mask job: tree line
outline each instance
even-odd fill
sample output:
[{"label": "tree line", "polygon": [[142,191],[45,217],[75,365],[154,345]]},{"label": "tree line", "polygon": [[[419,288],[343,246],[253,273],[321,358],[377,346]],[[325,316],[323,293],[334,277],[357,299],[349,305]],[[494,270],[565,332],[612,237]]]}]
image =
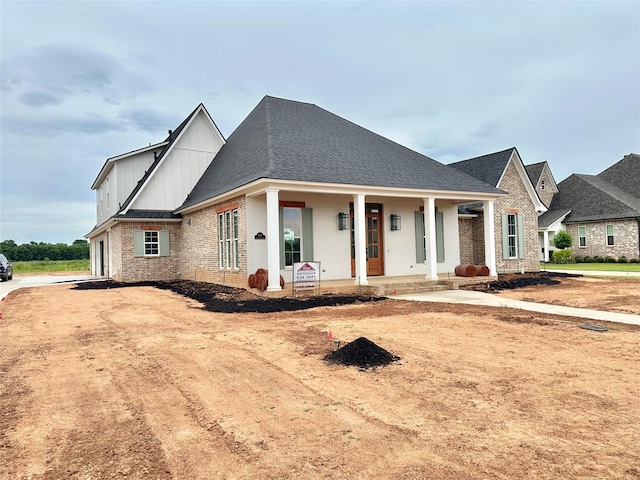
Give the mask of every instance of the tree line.
[{"label": "tree line", "polygon": [[74,241],[71,245],[60,243],[53,244],[42,242],[32,242],[19,245],[13,240],[5,240],[0,243],[0,253],[4,254],[10,261],[25,261],[70,260],[81,260],[90,258],[90,246],[87,240],[79,239]]}]

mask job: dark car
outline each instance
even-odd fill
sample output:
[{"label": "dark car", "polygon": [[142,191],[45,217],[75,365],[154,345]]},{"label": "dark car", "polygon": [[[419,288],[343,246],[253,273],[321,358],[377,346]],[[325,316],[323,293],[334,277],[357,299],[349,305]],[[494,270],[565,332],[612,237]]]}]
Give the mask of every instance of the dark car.
[{"label": "dark car", "polygon": [[12,265],[3,254],[0,254],[0,279],[4,281],[11,280],[13,275],[13,269]]}]

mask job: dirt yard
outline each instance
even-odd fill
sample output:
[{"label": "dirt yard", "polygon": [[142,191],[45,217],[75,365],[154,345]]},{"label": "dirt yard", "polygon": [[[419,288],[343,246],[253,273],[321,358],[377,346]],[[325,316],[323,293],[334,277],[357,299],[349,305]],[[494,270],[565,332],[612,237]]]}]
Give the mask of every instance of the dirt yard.
[{"label": "dirt yard", "polygon": [[[580,319],[537,315],[510,309],[387,300],[273,313],[222,313],[204,309],[202,303],[169,290],[147,287],[78,290],[66,285],[18,290],[1,302],[0,339],[0,479],[489,479],[640,479],[640,328],[610,323],[608,332],[600,333],[576,327]],[[563,279],[560,285],[531,287],[500,293],[528,300],[560,301],[569,305],[638,313],[640,281]],[[365,369],[326,363],[322,357],[362,335],[401,359],[383,367]],[[239,305],[251,299],[220,293]]]}]

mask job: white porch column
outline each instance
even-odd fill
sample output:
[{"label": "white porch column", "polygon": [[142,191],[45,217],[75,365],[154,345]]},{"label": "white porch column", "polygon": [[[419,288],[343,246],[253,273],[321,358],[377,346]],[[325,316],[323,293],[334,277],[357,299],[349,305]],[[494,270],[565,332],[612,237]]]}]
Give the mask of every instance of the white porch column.
[{"label": "white porch column", "polygon": [[549,262],[549,233],[547,229],[546,228],[543,232],[543,241],[544,257],[544,261],[545,263]]},{"label": "white porch column", "polygon": [[436,215],[435,198],[433,197],[423,198],[424,206],[425,236],[425,255],[426,253],[425,263],[427,266],[427,273],[425,278],[429,280],[438,280],[437,267],[436,225]]},{"label": "white porch column", "polygon": [[278,189],[266,189],[266,196],[267,218],[267,256],[268,284],[267,291],[280,291],[280,246],[279,242],[280,237],[279,210]]},{"label": "white porch column", "polygon": [[364,194],[353,195],[354,199],[354,238],[355,248],[355,284],[365,285],[368,284],[367,275],[367,261],[366,228],[366,219],[365,198]]},{"label": "white porch column", "polygon": [[495,229],[494,216],[494,200],[488,200],[483,202],[484,218],[484,232],[485,254],[485,262],[489,269],[490,276],[497,276],[496,263]]}]

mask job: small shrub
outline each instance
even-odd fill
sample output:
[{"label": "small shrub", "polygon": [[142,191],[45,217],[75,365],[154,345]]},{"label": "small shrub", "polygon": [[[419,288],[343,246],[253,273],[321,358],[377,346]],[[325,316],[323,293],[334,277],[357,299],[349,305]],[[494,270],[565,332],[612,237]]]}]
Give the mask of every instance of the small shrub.
[{"label": "small shrub", "polygon": [[556,250],[553,255],[553,263],[558,264],[570,264],[575,262],[574,257],[572,251],[567,249],[561,250]]},{"label": "small shrub", "polygon": [[605,258],[605,262],[608,263],[616,263],[616,259],[614,257],[608,256]]},{"label": "small shrub", "polygon": [[577,256],[573,257],[575,258],[575,263],[583,263],[583,257],[581,256]]},{"label": "small shrub", "polygon": [[569,233],[564,230],[561,230],[556,233],[553,241],[556,248],[561,249],[565,249],[571,247],[573,241],[572,237]]},{"label": "small shrub", "polygon": [[597,263],[605,263],[605,259],[604,257],[596,256],[594,258],[594,262]]},{"label": "small shrub", "polygon": [[626,256],[621,256],[617,259],[617,263],[628,263],[628,258],[627,260]]},{"label": "small shrub", "polygon": [[636,258],[631,258],[630,260],[629,258],[629,263],[633,263],[634,264],[640,263],[640,259]]},{"label": "small shrub", "polygon": [[583,260],[585,264],[586,263],[594,263],[594,259],[593,258],[589,256],[585,256]]}]

